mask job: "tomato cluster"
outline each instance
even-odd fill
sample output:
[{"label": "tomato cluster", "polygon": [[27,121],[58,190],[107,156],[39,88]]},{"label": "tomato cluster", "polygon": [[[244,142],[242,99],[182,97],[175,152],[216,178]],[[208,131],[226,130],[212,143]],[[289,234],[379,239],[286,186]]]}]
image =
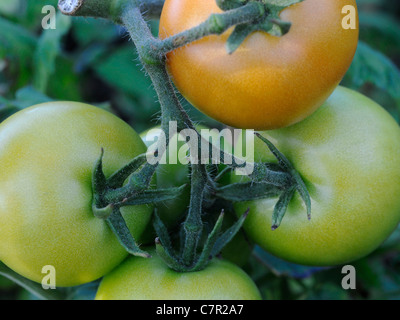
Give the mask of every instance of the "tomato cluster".
[{"label": "tomato cluster", "polygon": [[[220,35],[208,36],[167,54],[167,67],[173,81],[182,94],[201,111],[228,126],[258,130],[282,152],[302,178],[309,193],[311,204],[311,219],[307,220],[305,203],[297,192],[290,201],[282,223],[277,230],[270,228],[277,197],[236,202],[232,206],[232,212],[227,212],[227,222],[232,223],[245,212],[249,212],[243,228],[221,253],[222,258],[215,258],[201,271],[182,273],[170,269],[151,247],[156,236],[150,221],[155,208],[167,227],[173,229],[183,221],[190,204],[190,175],[188,166],[176,164],[159,165],[154,179],[157,189],[164,189],[188,184],[179,197],[156,205],[130,205],[121,207],[121,213],[130,232],[138,242],[148,245],[152,258],[130,257],[104,220],[93,215],[93,169],[103,149],[102,169],[106,179],[137,156],[145,153],[149,144],[147,132],[138,135],[128,124],[109,112],[87,104],[71,102],[52,102],[29,107],[8,118],[0,126],[0,261],[26,278],[39,282],[43,279],[42,266],[52,265],[57,272],[57,286],[75,286],[103,278],[95,299],[262,299],[261,294],[252,279],[240,267],[246,264],[254,243],[269,252],[288,261],[305,265],[331,266],[350,262],[365,256],[377,248],[394,230],[400,221],[400,126],[382,107],[360,93],[338,86],[352,61],[358,40],[358,29],[344,29],[342,23],[344,6],[356,6],[356,0],[338,0],[332,1],[306,0],[282,10],[281,19],[293,23],[289,33],[279,38],[259,30],[250,34],[233,54],[227,54],[225,46],[232,29]],[[165,38],[195,26],[214,13],[223,13],[214,0],[166,0],[160,20],[160,37]],[[272,164],[278,161],[262,140],[256,140],[254,153],[256,162]],[[233,170],[225,184],[248,182],[250,177],[236,175]],[[242,149],[245,141],[239,139],[233,147]],[[171,145],[166,153],[178,153]]]}]

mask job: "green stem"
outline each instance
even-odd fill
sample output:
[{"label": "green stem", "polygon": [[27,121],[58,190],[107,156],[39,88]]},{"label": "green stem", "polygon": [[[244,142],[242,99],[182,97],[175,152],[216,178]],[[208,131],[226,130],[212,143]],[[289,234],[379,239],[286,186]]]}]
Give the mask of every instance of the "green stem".
[{"label": "green stem", "polygon": [[[59,0],[58,6],[61,12],[66,15],[90,17],[102,18],[107,19],[119,24],[122,24],[121,16],[125,6],[133,1],[131,0],[80,0],[72,1]],[[138,4],[138,6],[145,17],[149,19],[159,19],[165,0],[135,0]]]},{"label": "green stem", "polygon": [[[133,3],[125,7],[122,15],[122,19],[130,35],[136,46],[139,56],[144,67],[151,79],[155,90],[157,93],[161,108],[162,115],[161,128],[164,132],[166,137],[165,144],[161,140],[157,147],[157,156],[160,157],[165,153],[170,140],[169,133],[169,125],[170,121],[177,121],[177,131],[188,128],[195,130],[194,125],[181,105],[178,98],[175,93],[174,88],[164,64],[155,64],[143,58],[147,56],[149,40],[154,40],[150,30],[147,25],[137,4]],[[141,190],[148,188],[152,177],[157,168],[157,164],[146,163],[142,169],[131,177],[131,183],[117,189],[110,190],[105,194],[104,198],[111,203],[120,203],[133,194]]]},{"label": "green stem", "polygon": [[[148,25],[143,16],[144,11],[151,12],[154,8],[160,8],[162,0],[76,0],[77,6],[68,14],[101,17],[109,19],[124,24],[134,43],[141,62],[146,72],[151,79],[160,104],[162,117],[161,128],[164,132],[166,141],[160,139],[154,156],[160,158],[166,151],[170,138],[170,121],[176,121],[178,132],[188,128],[197,132],[197,159],[193,159],[194,150],[191,150],[192,161],[191,165],[191,191],[189,211],[182,229],[184,235],[181,250],[181,255],[177,262],[184,269],[196,263],[198,245],[203,231],[202,208],[206,190],[217,190],[217,186],[211,178],[207,170],[207,166],[199,161],[194,163],[193,160],[201,160],[201,136],[196,130],[193,123],[180,103],[170,77],[167,72],[165,60],[168,52],[211,34],[221,34],[231,27],[237,25],[254,22],[266,16],[266,10],[263,3],[258,1],[253,1],[243,6],[218,14],[212,14],[206,21],[191,29],[163,40],[154,37]],[[119,188],[105,191],[104,199],[106,203],[124,203],[131,196],[146,191],[157,167],[157,162],[151,163],[147,162],[139,170],[132,174],[128,184]],[[269,168],[258,164],[252,178],[260,179],[268,173],[272,173],[268,177],[273,185],[279,185],[279,180],[284,176],[274,172],[268,172]],[[233,163],[229,167],[234,168],[244,167],[246,164],[233,157]],[[222,158],[228,157],[226,153],[218,149]],[[285,179],[284,185],[290,183],[292,179]]]},{"label": "green stem", "polygon": [[265,10],[263,5],[258,2],[249,2],[249,3],[241,7],[224,12],[220,14],[211,14],[207,20],[197,26],[167,38],[157,44],[160,54],[164,55],[169,52],[209,35],[220,35],[233,26],[240,24],[249,23],[258,19],[265,15]]},{"label": "green stem", "polygon": [[204,165],[192,165],[191,184],[191,190],[189,211],[183,226],[185,234],[185,239],[183,248],[181,248],[183,264],[187,265],[191,265],[197,253],[197,246],[203,230],[203,224],[201,216],[204,193],[206,187],[208,174]]}]

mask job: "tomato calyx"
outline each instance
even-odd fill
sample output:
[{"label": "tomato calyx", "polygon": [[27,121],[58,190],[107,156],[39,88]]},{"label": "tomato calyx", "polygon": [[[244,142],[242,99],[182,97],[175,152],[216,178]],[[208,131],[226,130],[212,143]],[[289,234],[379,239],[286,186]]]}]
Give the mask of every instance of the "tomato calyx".
[{"label": "tomato calyx", "polygon": [[190,180],[191,184],[190,205],[185,220],[180,226],[180,231],[170,233],[166,226],[159,216],[156,211],[154,215],[153,226],[157,236],[155,243],[158,254],[170,268],[178,272],[188,272],[199,271],[205,268],[211,259],[220,253],[223,248],[230,242],[242,226],[247,216],[247,212],[227,229],[222,230],[222,225],[224,218],[224,210],[222,209],[217,221],[210,224],[214,224],[211,230],[205,227],[205,212],[209,200],[207,190],[213,187],[213,181],[207,166],[198,164],[190,163]]},{"label": "tomato calyx", "polygon": [[[174,248],[167,230],[157,215],[155,215],[154,227],[157,231],[158,236],[155,240],[156,250],[158,254],[170,268],[178,272],[192,272],[199,271],[205,268],[208,264],[215,256],[219,255],[222,250],[233,238],[241,228],[248,214],[248,211],[243,214],[230,228],[222,232],[222,228],[224,217],[224,210],[222,210],[213,228],[206,238],[200,251],[194,251],[192,257],[188,260],[185,256],[183,249],[179,254]],[[185,244],[188,238],[184,239],[181,231],[181,239]]]},{"label": "tomato calyx", "polygon": [[154,167],[146,163],[146,155],[144,154],[138,156],[125,166],[116,172],[107,179],[104,174],[102,167],[104,152],[102,148],[101,154],[94,167],[92,178],[92,187],[93,193],[92,210],[95,217],[105,220],[121,244],[126,250],[130,254],[143,257],[151,257],[148,253],[140,249],[130,232],[128,227],[121,213],[120,207],[133,205],[152,204],[173,199],[179,195],[185,187],[185,185],[179,187],[166,189],[150,189],[151,180],[154,174]]},{"label": "tomato calyx", "polygon": [[263,31],[274,36],[280,37],[288,33],[291,27],[291,23],[280,19],[280,12],[288,7],[305,0],[286,0],[282,1],[272,0],[217,0],[217,4],[222,10],[227,11],[235,9],[250,3],[259,3],[261,9],[264,13],[258,20],[251,23],[245,23],[236,25],[233,32],[229,37],[226,44],[228,52],[231,54],[240,46],[247,37],[247,36],[256,31]]},{"label": "tomato calyx", "polygon": [[290,201],[297,190],[306,206],[307,216],[309,221],[311,218],[311,202],[309,193],[304,182],[299,174],[287,158],[267,139],[258,133],[255,133],[257,137],[263,141],[279,163],[255,163],[253,173],[249,175],[250,181],[235,183],[216,188],[215,195],[218,197],[228,201],[237,202],[279,197],[273,212],[271,229],[275,230],[280,226]]},{"label": "tomato calyx", "polygon": [[249,2],[248,0],[216,0],[218,7],[225,11],[237,8]]}]

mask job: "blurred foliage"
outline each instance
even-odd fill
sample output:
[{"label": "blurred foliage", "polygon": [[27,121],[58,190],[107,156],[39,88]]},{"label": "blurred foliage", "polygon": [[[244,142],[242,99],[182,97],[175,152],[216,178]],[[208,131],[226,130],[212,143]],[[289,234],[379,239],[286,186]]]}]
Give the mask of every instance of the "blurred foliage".
[{"label": "blurred foliage", "polygon": [[[45,30],[41,27],[44,1],[13,0],[0,2],[0,122],[13,113],[30,105],[46,101],[57,100],[83,101],[110,110],[126,121],[140,133],[157,123],[159,115],[158,101],[150,80],[143,72],[133,46],[123,28],[103,20],[87,18],[74,18],[57,15],[57,28]],[[290,264],[274,257],[256,247],[253,255],[244,269],[253,277],[266,299],[329,299],[333,300],[362,299],[400,299],[400,230],[397,230],[377,251],[353,264],[357,271],[357,290],[344,290],[341,286],[342,275],[340,266],[329,268],[312,268]],[[360,43],[353,63],[341,84],[364,93],[385,107],[396,119],[400,120],[400,2],[391,0],[358,0],[360,15]],[[13,282],[0,276],[0,299],[38,299]],[[98,283],[93,283],[68,290],[67,297],[71,299],[92,299]],[[186,109],[195,121],[213,127],[222,127],[219,123],[203,115],[181,98]],[[152,30],[157,33],[157,21],[149,21]],[[46,0],[46,4],[56,6],[57,0]]]}]

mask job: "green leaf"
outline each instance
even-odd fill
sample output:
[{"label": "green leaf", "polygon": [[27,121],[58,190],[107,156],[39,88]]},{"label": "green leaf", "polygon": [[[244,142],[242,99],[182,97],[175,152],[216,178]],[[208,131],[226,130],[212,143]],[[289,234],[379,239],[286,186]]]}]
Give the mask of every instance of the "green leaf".
[{"label": "green leaf", "polygon": [[8,79],[12,86],[17,88],[25,85],[29,82],[31,74],[30,73],[30,68],[32,64],[32,53],[35,49],[37,42],[36,36],[21,26],[5,19],[0,16],[0,60],[5,58],[10,61],[10,68],[9,73],[16,79]]},{"label": "green leaf", "polygon": [[13,102],[13,104],[21,109],[26,108],[33,105],[52,101],[54,100],[52,99],[46,95],[38,91],[33,87],[30,85],[27,86],[20,89],[16,92],[16,98]]},{"label": "green leaf", "polygon": [[360,41],[358,45],[357,51],[353,61],[344,79],[344,84],[355,89],[358,89],[366,83],[370,83],[381,89],[386,91],[396,102],[399,109],[400,109],[400,70],[392,61],[383,54],[375,50],[364,42]]},{"label": "green leaf", "polygon": [[31,86],[26,86],[17,91],[15,100],[10,100],[0,97],[0,104],[4,104],[0,106],[0,122],[4,121],[8,117],[22,109],[34,105],[41,103],[52,101],[52,99],[43,94],[39,92]]},{"label": "green leaf", "polygon": [[13,114],[19,111],[20,109],[13,106],[0,106],[0,123]]},{"label": "green leaf", "polygon": [[34,54],[34,68],[33,81],[35,88],[42,92],[46,92],[49,78],[55,71],[56,67],[55,63],[57,57],[60,53],[60,44],[63,37],[69,30],[71,25],[71,21],[70,17],[61,14],[61,12],[58,12],[56,18],[57,28],[44,30],[39,40],[38,45]]},{"label": "green leaf", "polygon": [[20,6],[20,2],[19,0],[16,0],[12,1],[0,1],[0,14],[7,15],[11,16],[17,14],[18,10]]},{"label": "green leaf", "polygon": [[40,299],[45,300],[61,300],[67,297],[64,289],[58,289],[44,290],[41,285],[26,278],[20,275],[7,267],[4,263],[0,262],[0,276],[4,276],[28,291]]},{"label": "green leaf", "polygon": [[372,35],[376,36],[377,33],[379,37],[379,42],[371,38],[372,43],[378,45],[383,42],[385,47],[392,46],[397,48],[400,44],[400,36],[399,38],[400,23],[395,17],[385,12],[380,12],[376,10],[370,11],[359,11],[359,17],[360,27],[362,39],[369,38],[370,32],[375,31]]},{"label": "green leaf", "polygon": [[[142,96],[144,92],[148,94],[151,87],[151,82],[149,78],[146,78],[141,69],[136,65],[140,63],[134,49],[130,46],[125,46],[114,51],[108,56],[96,61],[96,64],[93,66],[99,76],[107,83],[113,87],[130,95]],[[150,93],[154,96],[156,94]]]},{"label": "green leaf", "polygon": [[37,40],[34,34],[19,25],[12,22],[0,16],[0,58],[4,58],[6,56],[15,56],[19,58],[25,58],[20,60],[23,62],[26,58],[28,62],[33,50],[32,49],[36,46]]},{"label": "green leaf", "polygon": [[120,38],[122,33],[119,27],[110,21],[88,17],[74,17],[72,28],[74,39],[76,39],[80,48],[88,48],[91,44],[103,47],[104,45],[110,47],[111,43],[116,39]]}]

